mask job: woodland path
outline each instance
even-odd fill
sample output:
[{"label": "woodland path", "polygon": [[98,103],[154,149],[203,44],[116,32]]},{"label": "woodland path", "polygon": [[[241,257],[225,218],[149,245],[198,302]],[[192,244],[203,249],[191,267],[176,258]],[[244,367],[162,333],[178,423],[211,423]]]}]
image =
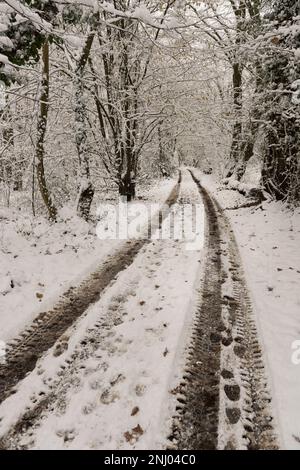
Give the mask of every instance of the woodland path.
[{"label": "woodland path", "polygon": [[[237,243],[228,219],[219,204],[203,187],[191,170],[189,175],[184,171],[184,178],[192,178],[199,191],[206,213],[206,243],[203,281],[197,292],[197,307],[194,313],[192,331],[186,346],[186,367],[180,384],[176,390],[177,405],[174,414],[171,433],[168,437],[166,447],[173,449],[273,449],[277,447],[263,357]],[[35,369],[38,360],[53,346],[58,356],[64,349],[64,334],[86,311],[88,307],[98,301],[104,291],[110,288],[110,284],[119,272],[130,266],[148,240],[135,240],[128,243],[79,286],[68,291],[53,310],[41,314],[27,330],[8,346],[6,365],[0,365],[0,404],[15,392],[15,386]],[[24,412],[13,426],[0,437],[0,449],[30,448],[30,444],[24,446],[24,436],[33,434],[33,430],[37,432],[42,417],[58,408],[65,392],[66,384],[75,383],[74,378],[83,356],[91,355],[100,340],[101,320],[89,333],[89,339],[80,343],[77,354],[72,355],[68,365],[57,378],[49,394],[41,393],[40,397],[32,403],[32,407]],[[181,183],[181,175],[166,203],[171,207],[178,200]]]},{"label": "woodland path", "polygon": [[174,425],[173,439],[178,449],[273,449],[277,446],[272,424],[273,420],[269,406],[271,399],[266,381],[263,358],[241,260],[237,243],[228,219],[218,202],[202,187],[200,182],[191,171],[192,176],[204,202],[208,222],[205,273],[203,285],[200,293],[197,313],[189,351],[185,376],[179,391],[180,395],[178,409],[178,416]]}]

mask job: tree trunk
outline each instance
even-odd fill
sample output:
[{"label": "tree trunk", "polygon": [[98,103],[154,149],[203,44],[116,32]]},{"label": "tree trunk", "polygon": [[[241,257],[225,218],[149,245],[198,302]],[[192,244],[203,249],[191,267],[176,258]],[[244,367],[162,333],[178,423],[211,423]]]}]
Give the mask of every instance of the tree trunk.
[{"label": "tree trunk", "polygon": [[77,66],[75,73],[75,112],[76,134],[75,138],[78,155],[80,171],[80,184],[77,202],[77,214],[87,220],[89,216],[92,202],[95,190],[90,178],[90,174],[89,159],[87,141],[86,114],[86,107],[84,99],[83,72],[89,56],[95,34],[91,33],[87,39]]},{"label": "tree trunk", "polygon": [[242,158],[240,162],[237,166],[236,169],[236,177],[238,181],[240,181],[244,175],[249,161],[252,157],[254,152],[254,138],[255,137],[251,136],[250,140],[243,144],[242,152]]},{"label": "tree trunk", "polygon": [[42,75],[41,86],[40,107],[37,127],[37,131],[36,160],[36,173],[41,195],[48,211],[50,220],[55,221],[57,216],[57,211],[52,199],[51,195],[47,187],[44,169],[44,157],[45,153],[44,144],[46,132],[48,116],[48,110],[49,106],[48,102],[49,98],[49,43],[46,37],[42,49]]},{"label": "tree trunk", "polygon": [[126,148],[126,155],[124,160],[125,168],[125,174],[119,178],[119,192],[120,196],[125,196],[128,202],[135,198],[136,193],[135,188],[136,184],[135,179],[135,173],[134,171],[135,161],[131,146],[131,142],[127,141],[129,147]]},{"label": "tree trunk", "polygon": [[[256,104],[251,112],[252,118],[250,121],[249,125],[245,124],[244,127],[249,133],[247,139],[242,142],[242,149],[240,162],[236,169],[236,176],[239,181],[243,177],[249,161],[252,157],[254,153],[254,147],[257,133],[259,129],[259,112]],[[261,18],[260,14],[261,10],[261,0],[251,0],[245,3],[252,22],[252,34],[255,38],[261,31]],[[254,96],[256,96],[260,89],[262,84],[262,79],[263,73],[260,60],[256,60],[255,69],[255,79],[256,83]],[[245,139],[244,134],[243,137]]]},{"label": "tree trunk", "polygon": [[126,197],[127,201],[129,202],[135,198],[136,194],[136,184],[134,180],[128,175],[126,175],[124,179],[122,179],[119,183],[119,195],[125,197]]},{"label": "tree trunk", "polygon": [[243,65],[239,56],[240,52],[240,48],[245,39],[244,36],[246,13],[247,9],[245,0],[240,0],[233,8],[236,21],[236,29],[235,48],[233,60],[233,74],[232,78],[233,88],[233,101],[235,116],[235,121],[233,127],[232,142],[230,156],[230,167],[226,176],[231,177],[238,162],[240,157],[240,151],[242,142],[243,126],[242,118],[243,102]]},{"label": "tree trunk", "polygon": [[235,121],[233,126],[232,141],[230,155],[230,166],[226,176],[227,178],[231,177],[239,160],[241,147],[243,127],[242,126],[242,102],[243,98],[242,83],[242,65],[236,62],[233,66],[233,97],[235,116]]},{"label": "tree trunk", "polygon": [[95,192],[93,184],[89,181],[86,187],[85,188],[83,184],[81,184],[78,198],[77,207],[77,211],[78,215],[86,220],[88,220],[90,212],[92,201],[94,196],[94,192]]},{"label": "tree trunk", "polygon": [[[260,127],[260,113],[258,104],[254,102],[254,105],[251,110],[250,113],[251,116],[249,124],[247,126],[248,134],[247,139],[243,141],[242,147],[241,158],[240,162],[237,167],[236,172],[237,180],[238,178],[239,182],[244,175],[249,161],[252,157],[254,153],[254,147],[256,139],[257,134]],[[254,97],[259,96],[259,92],[263,86],[262,79],[263,74],[262,69],[261,63],[257,61],[255,69],[255,81],[256,83]]]}]

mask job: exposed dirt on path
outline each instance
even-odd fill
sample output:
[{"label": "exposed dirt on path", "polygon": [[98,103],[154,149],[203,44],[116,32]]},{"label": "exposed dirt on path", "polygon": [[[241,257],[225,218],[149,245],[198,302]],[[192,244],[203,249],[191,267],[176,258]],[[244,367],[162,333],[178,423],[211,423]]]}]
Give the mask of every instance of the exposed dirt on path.
[{"label": "exposed dirt on path", "polygon": [[270,406],[271,399],[268,390],[262,353],[237,244],[229,222],[219,204],[208,193],[191,172],[193,178],[198,187],[204,202],[207,218],[207,235],[205,276],[196,314],[194,328],[188,353],[186,370],[179,392],[177,410],[178,414],[174,420],[173,432],[170,438],[173,447],[180,449],[273,449],[278,447],[273,427]]},{"label": "exposed dirt on path", "polygon": [[[27,329],[7,346],[5,364],[0,364],[0,403],[14,392],[14,386],[35,368],[37,361],[46,351],[50,349],[63,334],[87,309],[91,305],[98,301],[105,288],[114,280],[117,275],[131,264],[139,251],[150,240],[144,239],[130,240],[103,264],[76,288],[70,288],[62,297],[56,306],[50,311],[41,313]],[[171,207],[177,200],[180,188],[181,178],[180,172],[178,181],[167,200],[165,204]]]}]

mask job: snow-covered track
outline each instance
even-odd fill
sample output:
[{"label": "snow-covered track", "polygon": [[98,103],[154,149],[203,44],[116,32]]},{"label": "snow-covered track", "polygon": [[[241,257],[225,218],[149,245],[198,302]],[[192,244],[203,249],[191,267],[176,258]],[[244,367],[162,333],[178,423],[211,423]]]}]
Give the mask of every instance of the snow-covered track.
[{"label": "snow-covered track", "polygon": [[198,187],[204,203],[207,217],[206,264],[203,285],[201,289],[190,346],[188,350],[186,370],[179,391],[177,411],[171,437],[171,447],[181,449],[274,449],[278,447],[270,405],[271,399],[268,389],[263,358],[250,298],[245,280],[237,243],[228,219],[219,204],[201,185],[192,172],[190,173]]},{"label": "snow-covered track", "polygon": [[[150,240],[144,239],[138,239],[129,241],[103,264],[78,286],[70,288],[51,311],[41,313],[27,329],[7,345],[5,364],[0,364],[0,403],[13,393],[15,385],[34,369],[39,358],[50,349],[69,327],[93,304],[98,301],[102,293],[122,270],[127,268],[133,261],[140,250]],[[177,201],[181,182],[181,172],[177,182],[165,203],[171,207]]]}]

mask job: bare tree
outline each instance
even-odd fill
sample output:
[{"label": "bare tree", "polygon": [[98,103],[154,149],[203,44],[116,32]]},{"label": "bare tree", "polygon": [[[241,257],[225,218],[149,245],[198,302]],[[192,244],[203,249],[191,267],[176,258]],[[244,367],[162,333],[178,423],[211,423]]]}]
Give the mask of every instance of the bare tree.
[{"label": "bare tree", "polygon": [[36,173],[39,186],[40,192],[49,214],[50,219],[54,221],[56,220],[57,210],[53,202],[53,199],[47,186],[45,174],[44,163],[45,148],[44,145],[47,128],[48,113],[49,105],[49,42],[47,37],[43,44],[41,57],[42,67],[41,90],[39,105],[39,113],[37,125],[36,161]]}]

